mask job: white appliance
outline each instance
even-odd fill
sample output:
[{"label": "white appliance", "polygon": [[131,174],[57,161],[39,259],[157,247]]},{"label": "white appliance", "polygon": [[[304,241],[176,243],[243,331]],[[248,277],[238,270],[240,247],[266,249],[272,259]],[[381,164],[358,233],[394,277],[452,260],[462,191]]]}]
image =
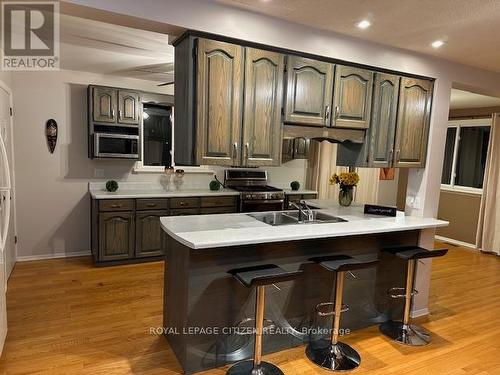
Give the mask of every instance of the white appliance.
[{"label": "white appliance", "polygon": [[8,122],[11,118],[0,115],[0,353],[2,352],[7,332],[6,288],[7,283],[6,268],[6,260],[5,251],[7,238],[9,233],[9,229],[11,208],[11,178],[7,150],[5,145]]}]

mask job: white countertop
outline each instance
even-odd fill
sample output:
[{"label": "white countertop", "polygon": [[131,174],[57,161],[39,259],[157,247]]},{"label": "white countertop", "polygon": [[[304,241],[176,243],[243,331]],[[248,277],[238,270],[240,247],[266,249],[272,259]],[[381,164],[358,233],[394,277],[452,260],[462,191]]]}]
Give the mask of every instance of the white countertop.
[{"label": "white countertop", "polygon": [[347,207],[341,207],[333,200],[307,200],[313,205],[327,208],[322,211],[339,217],[348,221],[339,223],[305,224],[274,226],[263,223],[244,213],[231,214],[161,217],[162,228],[172,237],[181,243],[193,249],[200,249],[296,240],[324,238],[403,231],[447,226],[448,222],[430,218],[423,218],[406,216],[400,211],[396,217],[387,217],[363,214],[363,205]]},{"label": "white countertop", "polygon": [[[207,188],[200,186],[184,187],[177,189],[172,185],[166,188],[159,184],[143,182],[119,182],[120,188],[115,192],[110,192],[105,189],[105,183],[89,183],[89,193],[93,199],[124,199],[147,198],[191,197],[210,196],[236,196],[241,193],[231,189],[221,189],[216,191],[212,191]],[[302,189],[295,191],[288,189],[284,189],[284,194],[317,194],[317,192],[312,190]]]},{"label": "white countertop", "polygon": [[106,190],[95,190],[91,189],[90,193],[93,199],[124,199],[147,198],[158,198],[181,197],[190,197],[213,196],[222,196],[239,195],[240,193],[230,189],[223,189],[215,191],[212,191],[208,189],[188,189],[168,191],[164,189],[146,189],[142,190],[138,189],[120,189],[115,192],[110,192]]}]

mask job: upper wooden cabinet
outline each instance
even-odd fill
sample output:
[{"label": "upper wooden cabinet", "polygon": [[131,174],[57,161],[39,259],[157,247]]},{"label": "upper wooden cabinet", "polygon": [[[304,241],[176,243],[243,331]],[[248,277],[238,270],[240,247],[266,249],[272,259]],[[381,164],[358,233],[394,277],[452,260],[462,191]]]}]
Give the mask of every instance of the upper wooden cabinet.
[{"label": "upper wooden cabinet", "polygon": [[433,82],[426,80],[402,77],[400,86],[399,103],[395,143],[395,167],[413,167],[422,168],[425,166],[431,108]]},{"label": "upper wooden cabinet", "polygon": [[330,63],[294,56],[289,56],[287,66],[287,82],[285,116],[284,121],[289,123],[298,124],[324,126],[328,126],[330,122],[332,96],[334,65]]},{"label": "upper wooden cabinet", "polygon": [[260,166],[279,165],[282,139],[281,116],[284,64],[284,56],[277,53],[250,48],[246,48],[245,71],[245,98],[243,126],[243,159],[242,164],[246,166]]},{"label": "upper wooden cabinet", "polygon": [[[283,138],[326,139],[339,142],[338,164],[374,167],[423,167],[425,162],[433,81],[429,80],[408,78],[373,71],[357,67],[340,65],[293,55],[284,55],[275,51],[255,49],[242,41],[242,45],[207,39],[204,34],[189,32],[175,42],[176,123],[174,160],[177,165],[272,166],[299,155],[307,155],[305,142],[302,150],[295,150],[295,142],[283,142]],[[108,98],[103,98],[103,118],[110,114],[106,105]]]},{"label": "upper wooden cabinet", "polygon": [[92,105],[91,109],[93,121],[98,124],[101,123],[108,125],[127,126],[138,126],[140,121],[141,103],[139,92],[118,89],[110,87],[96,86],[91,86],[91,95]]},{"label": "upper wooden cabinet", "polygon": [[373,72],[367,70],[351,67],[338,65],[336,68],[334,90],[333,103],[334,113],[333,126],[351,128],[360,128],[365,129],[370,126],[371,103],[373,80]]},{"label": "upper wooden cabinet", "polygon": [[433,85],[433,81],[401,77],[387,74],[375,73],[373,100],[373,108],[370,127],[363,145],[347,144],[340,144],[338,148],[337,165],[366,167],[410,167],[421,168],[425,166]]},{"label": "upper wooden cabinet", "polygon": [[241,128],[243,93],[243,48],[237,45],[204,39],[199,39],[197,51],[197,124],[197,159],[199,164],[238,165],[241,153]]},{"label": "upper wooden cabinet", "polygon": [[92,87],[92,95],[93,110],[92,112],[94,122],[116,123],[117,119],[117,90],[112,88],[104,87]]},{"label": "upper wooden cabinet", "polygon": [[118,93],[118,122],[125,124],[139,124],[140,96],[138,92],[119,90]]},{"label": "upper wooden cabinet", "polygon": [[373,167],[388,167],[392,166],[394,154],[394,144],[396,128],[397,112],[400,77],[381,73],[375,73],[373,96],[372,119],[371,126],[367,135],[369,144],[368,155],[368,166]]},{"label": "upper wooden cabinet", "polygon": [[[203,165],[211,164],[229,166],[264,166],[279,165],[281,161],[281,142],[282,138],[281,117],[283,94],[284,55],[278,53],[251,48],[246,48],[233,44],[199,38],[188,38],[176,47],[176,62],[182,62],[181,66],[176,65],[176,82],[182,82],[176,88],[176,121],[175,142],[182,147],[175,147],[175,163],[186,165]],[[195,75],[193,85],[189,83]],[[190,118],[190,113],[194,113],[194,117]]]}]

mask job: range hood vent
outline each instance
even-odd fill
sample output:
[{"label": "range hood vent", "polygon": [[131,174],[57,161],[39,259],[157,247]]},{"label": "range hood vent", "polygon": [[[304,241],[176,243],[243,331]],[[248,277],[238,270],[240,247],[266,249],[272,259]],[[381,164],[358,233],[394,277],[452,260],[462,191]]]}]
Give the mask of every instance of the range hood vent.
[{"label": "range hood vent", "polygon": [[304,138],[317,140],[321,141],[326,140],[333,143],[339,143],[350,142],[360,144],[364,142],[366,130],[360,129],[349,129],[329,127],[299,126],[293,125],[283,125],[283,138]]}]

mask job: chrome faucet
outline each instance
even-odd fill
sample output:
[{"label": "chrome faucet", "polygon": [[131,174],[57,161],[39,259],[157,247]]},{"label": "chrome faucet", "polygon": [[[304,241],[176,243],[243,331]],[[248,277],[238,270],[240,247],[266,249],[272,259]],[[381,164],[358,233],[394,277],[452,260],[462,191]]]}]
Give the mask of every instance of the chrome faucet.
[{"label": "chrome faucet", "polygon": [[299,214],[298,219],[300,221],[304,221],[301,217],[305,217],[307,222],[308,221],[314,221],[314,216],[313,212],[309,206],[308,208],[308,206],[304,200],[300,200],[298,205],[294,202],[289,202],[289,204],[299,210]]}]

